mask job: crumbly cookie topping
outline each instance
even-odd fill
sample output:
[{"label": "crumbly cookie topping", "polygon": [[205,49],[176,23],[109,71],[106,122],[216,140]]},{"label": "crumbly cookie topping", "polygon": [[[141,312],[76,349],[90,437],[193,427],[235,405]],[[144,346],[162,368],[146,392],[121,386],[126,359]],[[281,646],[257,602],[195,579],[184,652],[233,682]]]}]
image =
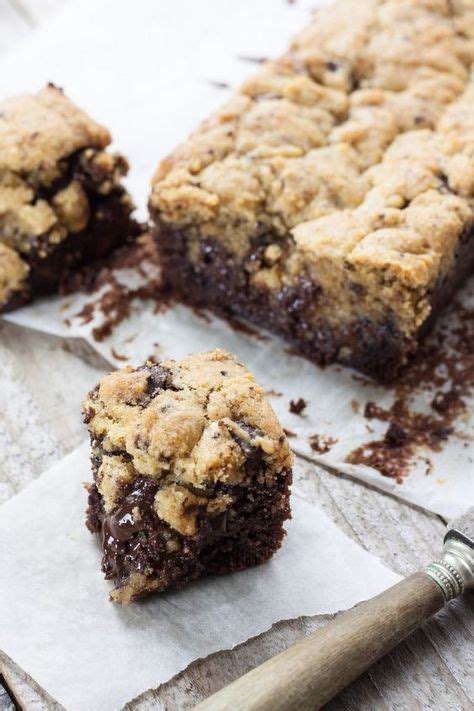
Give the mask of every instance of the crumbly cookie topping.
[{"label": "crumbly cookie topping", "polygon": [[71,102],[59,88],[49,85],[34,95],[27,95],[9,98],[0,102],[0,173],[10,172],[22,175],[29,174],[29,179],[33,185],[48,185],[59,176],[58,170],[61,161],[81,149],[88,147],[103,149],[112,141],[107,129],[93,121],[90,117]]},{"label": "crumbly cookie topping", "polygon": [[24,287],[29,271],[28,265],[23,261],[16,251],[3,244],[0,241],[0,304],[7,302],[12,297],[15,292],[19,291]]},{"label": "crumbly cookie topping", "polygon": [[[247,483],[256,476],[274,476],[291,466],[290,449],[282,429],[261,388],[246,369],[231,355],[221,350],[192,355],[180,362],[165,361],[135,369],[130,366],[106,376],[84,402],[84,413],[92,439],[94,452],[100,459],[96,482],[107,514],[114,509],[125,487],[136,477],[150,477],[162,486],[156,497],[155,506],[159,516],[184,535],[193,535],[197,506],[205,506],[215,514],[232,503],[226,493],[210,496],[209,487]],[[264,474],[260,474],[260,461],[265,461]]]},{"label": "crumbly cookie topping", "polygon": [[[150,206],[160,220],[176,228],[198,229],[201,235],[219,240],[240,258],[247,254],[251,239],[266,232],[277,236],[292,235],[291,246],[252,277],[255,283],[267,288],[282,288],[304,269],[312,271],[328,296],[350,280],[364,287],[371,309],[383,311],[388,306],[397,312],[402,330],[412,333],[429,314],[429,293],[436,281],[452,266],[460,235],[472,225],[474,135],[473,130],[473,91],[469,71],[474,58],[474,5],[468,0],[339,0],[317,11],[313,22],[297,37],[284,57],[266,63],[223,108],[208,119],[187,141],[161,163],[154,178]],[[342,311],[357,312],[357,304],[343,303]]]}]

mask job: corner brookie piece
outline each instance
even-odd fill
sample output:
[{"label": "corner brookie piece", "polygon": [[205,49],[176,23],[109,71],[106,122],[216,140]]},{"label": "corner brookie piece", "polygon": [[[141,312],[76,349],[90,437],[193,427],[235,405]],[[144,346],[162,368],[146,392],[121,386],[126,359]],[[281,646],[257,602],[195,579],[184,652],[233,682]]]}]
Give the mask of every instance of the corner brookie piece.
[{"label": "corner brookie piece", "polygon": [[133,207],[130,197],[120,182],[128,170],[128,163],[121,155],[105,150],[112,139],[107,129],[93,121],[70,101],[57,86],[49,85],[36,94],[10,98],[0,102],[0,313],[14,308],[28,301],[36,295],[50,293],[66,283],[71,271],[80,265],[104,257],[114,248],[137,234],[138,226],[130,217]]},{"label": "corner brookie piece", "polygon": [[264,562],[280,547],[284,535],[283,522],[290,517],[289,488],[291,481],[291,453],[284,433],[261,388],[246,369],[227,352],[217,351],[192,355],[180,362],[164,361],[158,364],[148,363],[136,369],[130,366],[106,376],[90,394],[84,405],[84,415],[91,436],[94,483],[90,487],[87,525],[92,532],[100,534],[104,554],[102,564],[107,579],[115,580],[116,586],[110,597],[116,602],[127,603],[152,592],[180,586],[204,574],[235,571]]},{"label": "corner brookie piece", "polygon": [[160,164],[154,179],[149,205],[156,225],[156,237],[170,284],[183,301],[247,319],[280,334],[317,363],[342,362],[383,381],[393,379],[474,263],[473,199],[474,195],[474,91],[469,76],[474,57],[474,7],[459,0],[339,0],[317,11],[313,23],[295,39],[286,55],[265,64],[222,109],[213,115],[181,146]]}]

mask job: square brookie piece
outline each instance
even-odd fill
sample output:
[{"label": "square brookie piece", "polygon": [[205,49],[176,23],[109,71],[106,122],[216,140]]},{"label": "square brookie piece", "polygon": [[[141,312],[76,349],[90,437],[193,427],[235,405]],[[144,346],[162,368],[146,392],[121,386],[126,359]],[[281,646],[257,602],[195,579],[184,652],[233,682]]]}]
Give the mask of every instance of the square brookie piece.
[{"label": "square brookie piece", "polygon": [[103,549],[102,570],[117,585],[110,596],[115,602],[128,603],[149,593],[183,585],[204,574],[232,572],[264,562],[280,547],[284,535],[283,522],[291,516],[289,502],[292,459],[287,439],[262,389],[247,370],[232,355],[220,350],[192,355],[180,362],[148,363],[136,369],[129,366],[106,376],[90,394],[84,405],[84,413],[91,437],[94,483],[89,488],[88,528],[100,536]]},{"label": "square brookie piece", "polygon": [[318,363],[341,362],[381,380],[393,380],[439,312],[474,265],[474,89],[469,76],[474,57],[474,5],[458,0],[340,0],[318,10],[310,26],[294,40],[285,56],[269,62],[181,146],[161,163],[153,180],[150,207],[156,226],[156,238],[171,286],[183,301],[247,319],[282,335],[300,351]]},{"label": "square brookie piece", "polygon": [[128,170],[128,163],[121,155],[104,150],[112,140],[108,130],[95,122],[66,98],[62,91],[52,84],[35,94],[10,98],[0,102],[0,312],[12,309],[28,301],[36,295],[52,292],[62,285],[67,286],[67,279],[74,268],[105,256],[114,248],[138,234],[138,225],[131,217],[133,203],[120,181]]}]

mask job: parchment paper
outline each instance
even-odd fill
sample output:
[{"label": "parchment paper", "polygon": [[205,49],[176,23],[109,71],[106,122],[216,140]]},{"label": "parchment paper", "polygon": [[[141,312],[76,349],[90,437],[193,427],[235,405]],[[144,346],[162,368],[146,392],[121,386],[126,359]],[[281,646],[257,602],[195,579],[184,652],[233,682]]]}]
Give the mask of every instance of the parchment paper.
[{"label": "parchment paper", "polygon": [[[159,159],[185,137],[209,111],[225,100],[230,90],[214,82],[235,86],[253,70],[251,59],[277,54],[285,49],[292,34],[305,24],[314,0],[291,3],[281,0],[241,0],[237,2],[178,0],[167,2],[123,0],[89,3],[85,0],[73,3],[34,38],[14,51],[0,65],[0,95],[36,89],[49,79],[64,87],[70,96],[110,128],[120,149],[129,157],[132,168],[128,184],[143,216],[151,176]],[[220,346],[235,352],[267,388],[282,394],[271,399],[285,427],[296,435],[292,440],[294,450],[370,483],[401,498],[448,517],[459,514],[474,497],[473,454],[473,425],[465,412],[455,425],[455,432],[436,454],[421,446],[402,484],[368,467],[344,462],[353,449],[383,436],[388,423],[364,419],[362,412],[368,400],[389,407],[395,396],[394,391],[359,382],[349,371],[334,367],[323,370],[289,354],[279,339],[257,340],[214,319],[206,323],[181,306],[156,315],[151,304],[138,304],[131,320],[120,325],[108,340],[98,343],[90,336],[94,323],[83,325],[74,317],[85,297],[63,300],[55,298],[36,303],[7,317],[15,323],[63,336],[85,338],[113,365],[123,365],[126,359],[136,363],[151,355],[178,357],[197,350]],[[288,412],[289,400],[302,397],[309,403],[300,417]],[[424,390],[413,397],[417,408],[426,410],[435,392]],[[309,439],[315,433],[323,443],[330,442],[327,452],[312,450]],[[71,317],[71,326],[66,326],[65,317]],[[467,403],[472,412],[472,399]]]},{"label": "parchment paper", "polygon": [[318,507],[292,495],[293,517],[283,546],[269,564],[227,576],[203,579],[178,592],[164,594],[128,607],[117,606],[107,600],[109,586],[100,573],[100,550],[83,523],[86,496],[82,483],[90,479],[89,447],[85,443],[0,508],[0,569],[3,573],[0,588],[0,648],[70,711],[106,711],[116,709],[149,688],[158,686],[196,659],[233,646],[265,630],[278,620],[307,615],[334,613],[378,593],[400,578],[345,536]]}]

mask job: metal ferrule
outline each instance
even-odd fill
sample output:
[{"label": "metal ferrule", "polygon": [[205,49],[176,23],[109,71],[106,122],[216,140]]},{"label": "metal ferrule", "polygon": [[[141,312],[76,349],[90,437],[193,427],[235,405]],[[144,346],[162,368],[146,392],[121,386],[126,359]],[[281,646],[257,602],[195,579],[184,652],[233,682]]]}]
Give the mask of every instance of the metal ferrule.
[{"label": "metal ferrule", "polygon": [[466,542],[457,537],[448,537],[445,541],[441,558],[425,567],[425,573],[431,577],[440,587],[447,602],[463,594],[466,589],[474,587],[474,549]]}]

